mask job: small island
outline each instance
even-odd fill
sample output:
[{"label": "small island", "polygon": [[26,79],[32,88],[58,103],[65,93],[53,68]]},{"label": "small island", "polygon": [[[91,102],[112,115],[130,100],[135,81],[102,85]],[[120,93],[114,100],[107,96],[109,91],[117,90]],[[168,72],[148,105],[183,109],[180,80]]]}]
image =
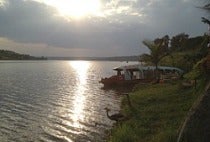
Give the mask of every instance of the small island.
[{"label": "small island", "polygon": [[6,50],[0,50],[0,60],[47,60],[47,58],[45,57],[36,57],[25,54],[15,53],[17,52]]}]

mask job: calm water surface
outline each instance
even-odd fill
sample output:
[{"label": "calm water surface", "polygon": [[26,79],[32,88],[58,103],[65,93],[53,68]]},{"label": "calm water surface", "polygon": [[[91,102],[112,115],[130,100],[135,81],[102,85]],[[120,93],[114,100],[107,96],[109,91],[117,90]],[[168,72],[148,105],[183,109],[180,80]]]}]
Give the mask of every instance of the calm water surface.
[{"label": "calm water surface", "polygon": [[126,63],[114,62],[100,62],[78,61],[1,61],[0,64],[0,142],[27,142],[31,141],[54,142],[83,142],[94,141],[101,142],[105,141],[106,134],[105,131],[110,129],[113,122],[107,119],[104,109],[106,107],[110,107],[113,113],[119,111],[120,101],[120,97],[116,91],[112,90],[104,90],[100,88],[104,85],[98,83],[101,77],[113,75],[112,68]]}]

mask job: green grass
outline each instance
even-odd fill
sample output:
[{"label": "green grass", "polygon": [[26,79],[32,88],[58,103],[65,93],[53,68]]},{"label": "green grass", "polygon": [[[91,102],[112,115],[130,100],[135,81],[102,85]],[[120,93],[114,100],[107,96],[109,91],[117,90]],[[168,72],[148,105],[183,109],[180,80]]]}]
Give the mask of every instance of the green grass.
[{"label": "green grass", "polygon": [[198,97],[200,93],[195,93],[194,88],[189,88],[185,89],[181,87],[178,83],[173,84],[166,84],[144,85],[138,86],[136,90],[132,93],[130,93],[131,102],[132,104],[132,108],[128,107],[126,98],[123,99],[122,105],[122,109],[123,113],[132,118],[122,123],[121,126],[116,126],[112,129],[112,133],[109,141],[112,142],[175,142],[177,138],[178,132],[188,112],[192,105]]}]

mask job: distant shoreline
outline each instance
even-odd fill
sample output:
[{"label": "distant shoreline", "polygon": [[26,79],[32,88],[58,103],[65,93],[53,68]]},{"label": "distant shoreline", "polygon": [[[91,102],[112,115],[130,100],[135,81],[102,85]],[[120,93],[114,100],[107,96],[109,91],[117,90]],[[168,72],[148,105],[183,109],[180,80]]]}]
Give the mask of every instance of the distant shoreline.
[{"label": "distant shoreline", "polygon": [[48,60],[81,60],[96,61],[139,61],[139,56],[117,56],[115,57],[47,57]]},{"label": "distant shoreline", "polygon": [[0,60],[47,60],[47,58],[45,57],[36,57],[25,54],[15,53],[17,52],[6,50],[0,50]]},{"label": "distant shoreline", "polygon": [[43,57],[37,57],[26,54],[23,54],[17,53],[13,51],[5,50],[1,50],[0,48],[0,60],[6,60],[4,61],[9,60],[79,60],[96,61],[123,61],[121,62],[126,61],[126,62],[131,61],[139,61],[139,57],[138,55],[130,56],[122,56],[106,57],[47,57],[41,56]]},{"label": "distant shoreline", "polygon": [[0,59],[0,61],[32,61],[35,60],[33,61],[42,60],[49,60],[46,58],[44,59]]}]

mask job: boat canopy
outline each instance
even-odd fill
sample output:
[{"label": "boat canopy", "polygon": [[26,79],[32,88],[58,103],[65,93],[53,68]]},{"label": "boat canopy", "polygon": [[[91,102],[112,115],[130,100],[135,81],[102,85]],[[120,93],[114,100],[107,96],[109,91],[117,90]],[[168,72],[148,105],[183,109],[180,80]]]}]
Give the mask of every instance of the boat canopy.
[{"label": "boat canopy", "polygon": [[[157,68],[154,66],[143,66],[139,64],[137,64],[133,65],[121,66],[113,69],[113,70],[120,71],[126,70],[135,71],[144,71],[153,70],[153,71]],[[175,71],[180,73],[181,75],[184,71],[180,69],[175,67],[163,66],[158,66],[159,71],[160,70],[167,71]]]}]

